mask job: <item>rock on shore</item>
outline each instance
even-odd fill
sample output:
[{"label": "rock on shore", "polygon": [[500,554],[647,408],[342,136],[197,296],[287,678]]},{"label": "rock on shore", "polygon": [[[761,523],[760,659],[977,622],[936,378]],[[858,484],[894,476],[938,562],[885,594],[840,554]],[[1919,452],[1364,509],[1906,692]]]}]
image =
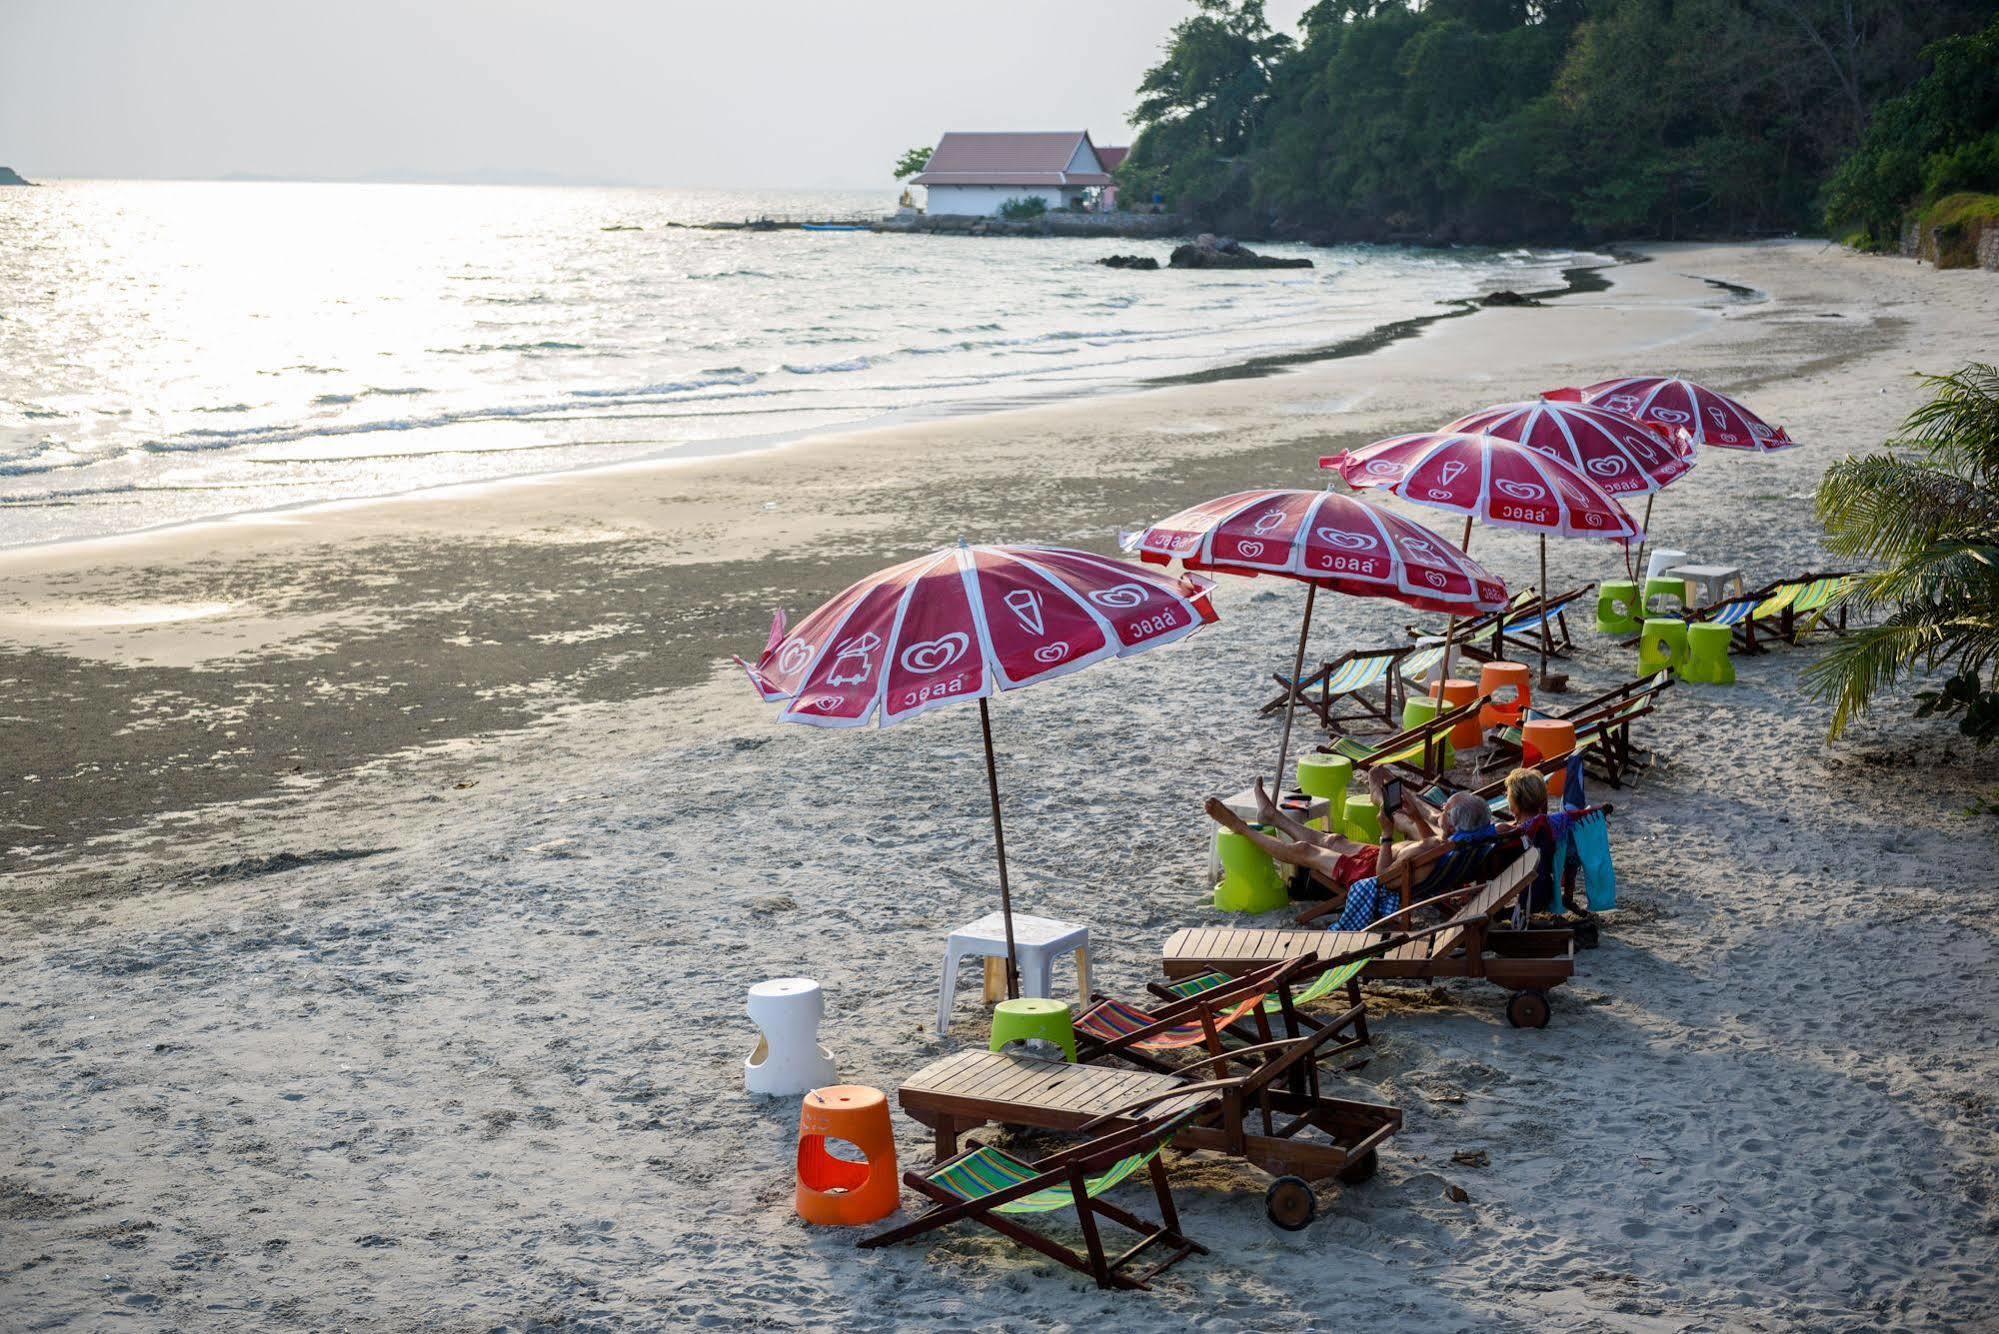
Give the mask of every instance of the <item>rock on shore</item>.
[{"label": "rock on shore", "polygon": [[1235,239],[1203,233],[1190,243],[1177,246],[1170,255],[1169,267],[1187,269],[1313,268],[1313,261],[1307,258],[1283,258],[1261,255],[1244,248]]},{"label": "rock on shore", "polygon": [[1114,254],[1095,260],[1097,264],[1111,268],[1139,270],[1157,270],[1161,266],[1155,257],[1127,254]]},{"label": "rock on shore", "polygon": [[0,186],[26,186],[34,184],[23,178],[10,167],[0,165]]}]

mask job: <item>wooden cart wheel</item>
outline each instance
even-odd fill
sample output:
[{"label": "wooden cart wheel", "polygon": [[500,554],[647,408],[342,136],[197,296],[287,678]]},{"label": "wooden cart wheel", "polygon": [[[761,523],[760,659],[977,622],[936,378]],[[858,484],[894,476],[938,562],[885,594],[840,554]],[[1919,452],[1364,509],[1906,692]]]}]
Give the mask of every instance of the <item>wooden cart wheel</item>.
[{"label": "wooden cart wheel", "polygon": [[1356,1185],[1361,1184],[1375,1176],[1379,1166],[1378,1153],[1370,1148],[1365,1154],[1352,1162],[1337,1175],[1337,1180],[1346,1185]]},{"label": "wooden cart wheel", "polygon": [[1314,1191],[1308,1182],[1297,1176],[1288,1175],[1278,1177],[1266,1192],[1266,1207],[1269,1218],[1279,1227],[1291,1231],[1298,1231],[1307,1227],[1316,1216],[1316,1199]]},{"label": "wooden cart wheel", "polygon": [[1512,1026],[1523,1028],[1545,1028],[1550,1020],[1551,1008],[1545,993],[1540,991],[1522,991],[1516,993],[1509,999],[1506,1009],[1507,1018]]}]

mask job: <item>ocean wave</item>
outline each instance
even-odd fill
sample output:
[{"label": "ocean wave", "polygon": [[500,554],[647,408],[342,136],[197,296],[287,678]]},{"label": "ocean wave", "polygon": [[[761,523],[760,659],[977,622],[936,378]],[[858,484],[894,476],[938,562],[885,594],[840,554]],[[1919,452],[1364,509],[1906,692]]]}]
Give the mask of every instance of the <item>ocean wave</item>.
[{"label": "ocean wave", "polygon": [[801,364],[783,363],[782,370],[797,375],[809,375],[852,372],[867,369],[875,364],[875,358],[862,356],[841,361],[818,364]]},{"label": "ocean wave", "polygon": [[774,275],[767,272],[745,268],[716,271],[708,273],[689,273],[686,278],[691,281],[708,281],[734,278],[773,279]]},{"label": "ocean wave", "polygon": [[761,377],[737,366],[703,373],[698,378],[658,383],[639,387],[584,389],[568,391],[572,398],[619,401],[652,399],[716,387],[744,386],[755,382]]},{"label": "ocean wave", "polygon": [[231,404],[207,406],[198,406],[192,409],[196,412],[221,414],[254,411],[253,405],[246,403],[239,402]]},{"label": "ocean wave", "polygon": [[436,348],[426,349],[430,353],[444,355],[478,355],[506,352],[530,353],[544,351],[588,350],[585,344],[551,339],[531,342],[479,343],[450,348]]}]

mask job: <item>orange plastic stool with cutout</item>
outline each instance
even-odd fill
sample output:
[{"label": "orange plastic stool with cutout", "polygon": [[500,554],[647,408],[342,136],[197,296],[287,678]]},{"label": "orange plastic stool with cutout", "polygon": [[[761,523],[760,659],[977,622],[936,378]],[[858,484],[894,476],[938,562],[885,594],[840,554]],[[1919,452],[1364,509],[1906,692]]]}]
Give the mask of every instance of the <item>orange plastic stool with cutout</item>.
[{"label": "orange plastic stool with cutout", "polygon": [[[898,1209],[900,1188],[896,1153],[887,1100],[883,1091],[864,1086],[838,1085],[810,1091],[803,1100],[797,1150],[796,1212],[809,1223],[825,1225],[860,1225],[883,1219]],[[828,1137],[848,1142],[860,1151],[866,1161],[850,1161],[832,1156],[825,1147]]]},{"label": "orange plastic stool with cutout", "polygon": [[[1459,708],[1477,698],[1479,691],[1477,684],[1471,681],[1453,678],[1443,681],[1441,697],[1445,711]],[[1484,745],[1484,731],[1479,717],[1475,715],[1467,718],[1452,728],[1451,740],[1453,747],[1459,750],[1476,749]],[[1431,696],[1438,696],[1438,682],[1431,681],[1428,692]]]},{"label": "orange plastic stool with cutout", "polygon": [[1531,670],[1527,664],[1510,662],[1491,662],[1481,668],[1478,694],[1492,696],[1510,687],[1514,693],[1509,699],[1491,701],[1482,707],[1479,717],[1480,727],[1511,726],[1519,722],[1524,710],[1531,705]]},{"label": "orange plastic stool with cutout", "polygon": [[[1523,764],[1530,766],[1544,760],[1567,755],[1575,749],[1575,727],[1572,722],[1549,719],[1536,719],[1525,722],[1522,731]],[[1546,776],[1546,784],[1551,802],[1560,797],[1565,787],[1565,768],[1556,770]]]}]

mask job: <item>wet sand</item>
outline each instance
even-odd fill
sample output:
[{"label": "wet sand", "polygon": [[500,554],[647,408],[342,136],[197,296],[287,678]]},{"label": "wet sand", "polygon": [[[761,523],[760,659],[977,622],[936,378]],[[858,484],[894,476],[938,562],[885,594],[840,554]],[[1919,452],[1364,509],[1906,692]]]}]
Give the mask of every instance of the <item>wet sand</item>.
[{"label": "wet sand", "polygon": [[[1376,988],[1379,1048],[1353,1091],[1407,1110],[1375,1182],[1326,1194],[1320,1222],[1292,1237],[1262,1221],[1262,1177],[1219,1160],[1176,1169],[1188,1230],[1213,1248],[1146,1297],[1108,1297],[982,1235],[872,1254],[790,1217],[786,1160],[797,1108],[740,1095],[747,985],[793,971],[824,981],[843,1077],[884,1087],[986,1032],[969,994],[948,1040],[927,1030],[944,931],[990,907],[992,872],[974,727],[952,711],[879,735],[778,729],[723,659],[759,647],[774,605],[803,611],[867,570],[958,537],[1113,547],[1117,531],[1230,488],[1319,484],[1318,454],[1620,368],[1673,369],[1747,396],[1809,446],[1765,460],[1711,459],[1659,502],[1655,537],[1766,577],[1823,564],[1808,496],[1828,460],[1876,444],[1921,397],[1912,372],[1953,368],[1999,338],[1991,277],[1782,245],[1652,248],[1601,291],[1445,321],[1363,356],[1101,400],[897,427],[703,464],[619,468],[0,555],[1,839],[0,1037],[16,1081],[0,1098],[0,1309],[25,1324],[410,1327],[1072,1326],[1303,1329],[1340,1317],[1395,1328],[1798,1328],[1973,1325],[1994,1308],[1994,819],[1963,813],[1991,783],[1966,744],[1889,711],[1834,747],[1793,685],[1811,649],[1744,661],[1735,689],[1678,688],[1656,721],[1661,764],[1617,804],[1623,903],[1543,1033],[1506,1029],[1500,991],[1474,983]],[[1191,643],[996,703],[1018,893],[1027,909],[1094,926],[1101,987],[1138,995],[1173,928],[1216,918],[1200,899],[1201,794],[1236,788],[1275,751],[1274,725],[1252,710],[1296,623],[1294,588],[1227,581],[1221,625]],[[1317,640],[1325,654],[1399,635],[1408,615],[1344,600]],[[1530,540],[1481,530],[1474,551],[1509,581],[1534,578]],[[1584,627],[1576,688],[1610,684],[1630,663]],[[1611,554],[1558,543],[1556,581],[1608,576]],[[920,1162],[927,1136],[897,1116],[904,1159]]]}]

